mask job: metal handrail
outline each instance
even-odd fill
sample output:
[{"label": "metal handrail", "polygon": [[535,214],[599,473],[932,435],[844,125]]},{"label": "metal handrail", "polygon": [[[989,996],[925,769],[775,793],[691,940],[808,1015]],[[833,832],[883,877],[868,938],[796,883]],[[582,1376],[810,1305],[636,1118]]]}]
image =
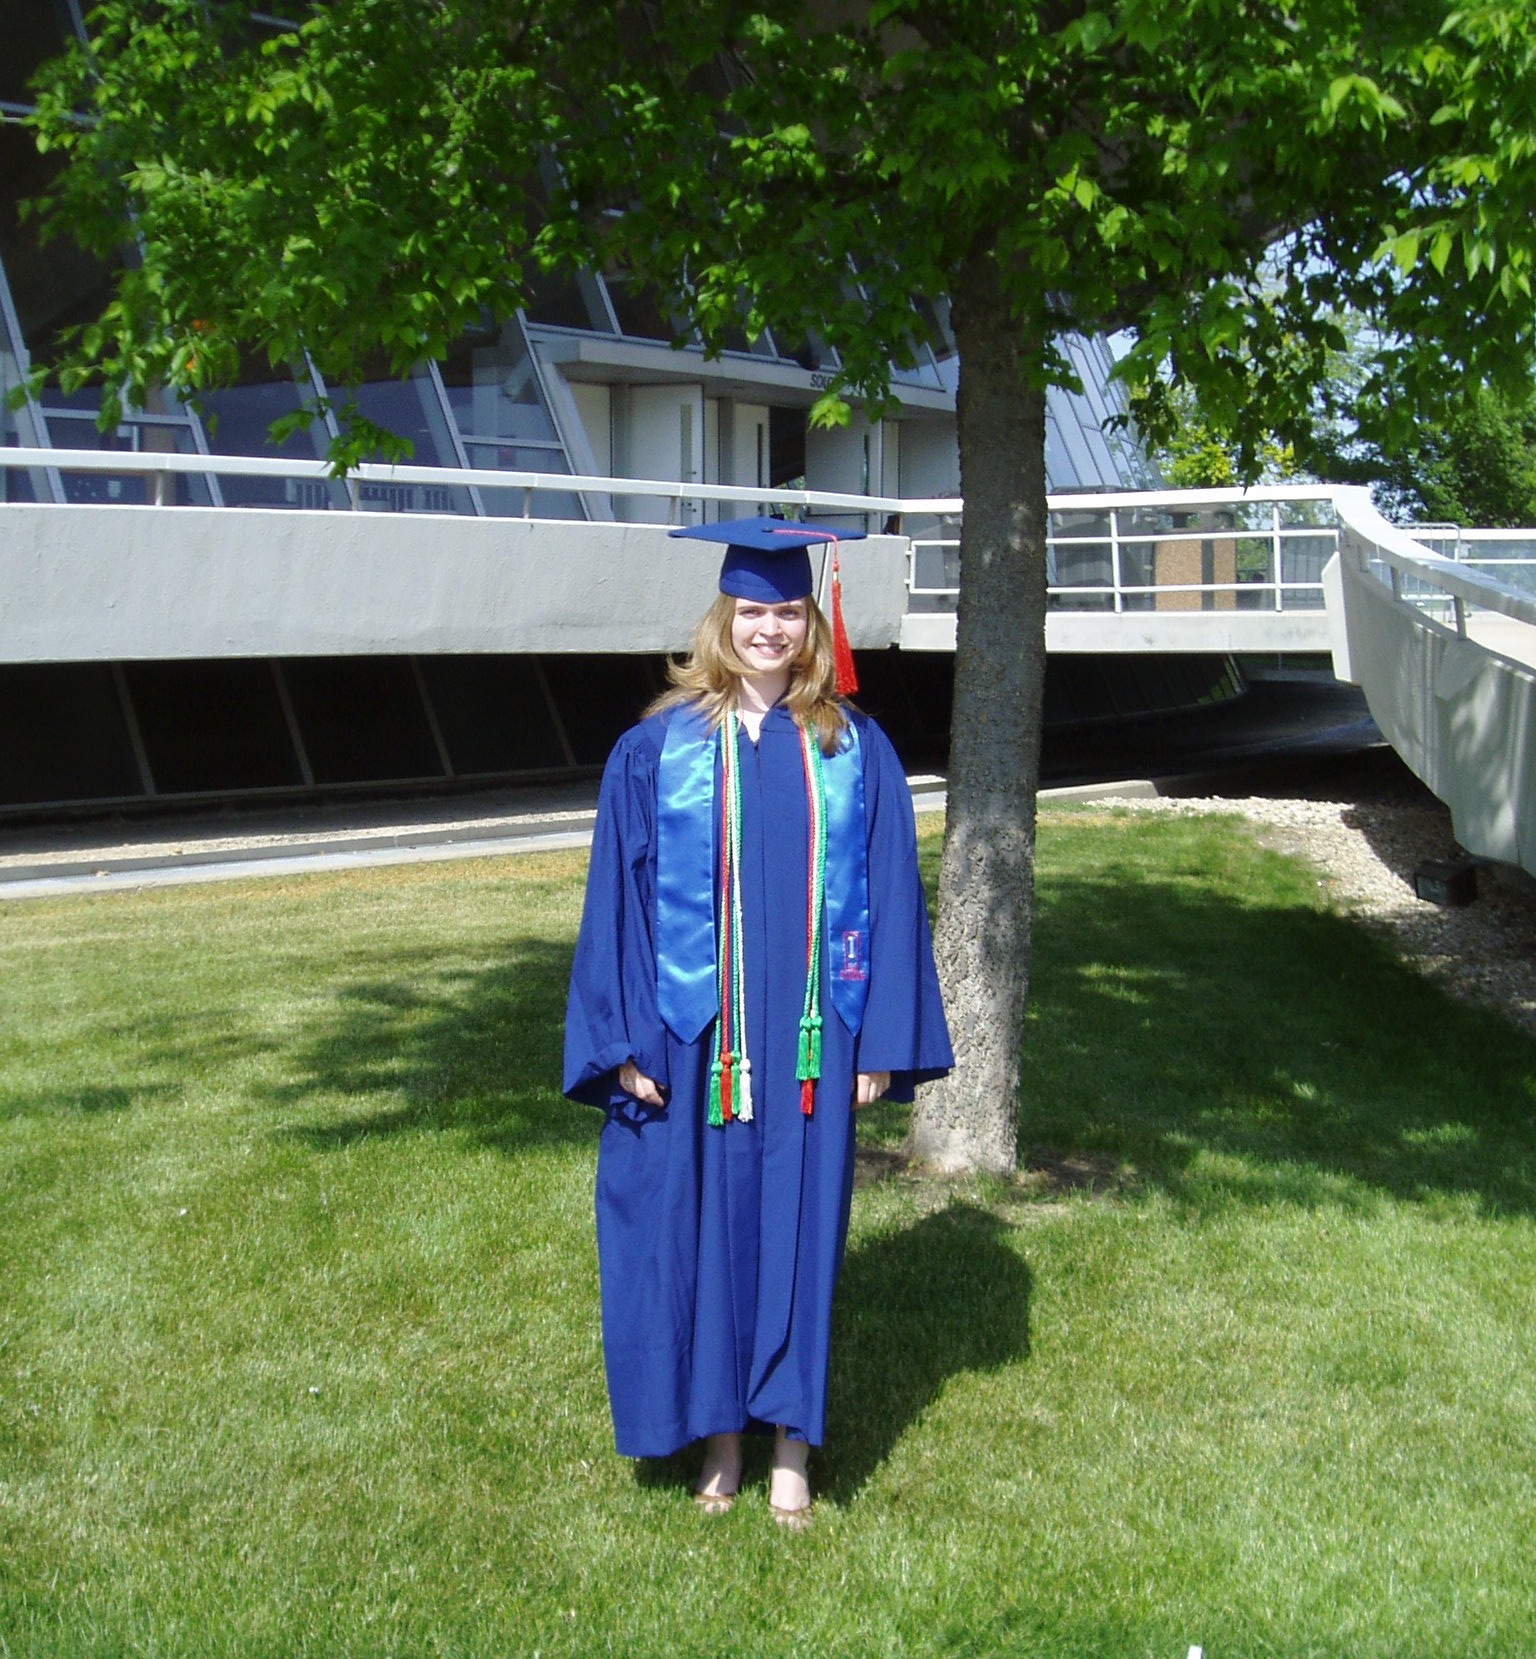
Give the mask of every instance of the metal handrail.
[{"label": "metal handrail", "polygon": [[[1047,590],[1052,601],[1081,598],[1112,599],[1115,614],[1145,614],[1137,601],[1183,594],[1233,594],[1248,602],[1234,608],[1251,609],[1255,600],[1276,614],[1292,609],[1314,610],[1326,592],[1322,580],[1286,579],[1283,554],[1287,544],[1301,541],[1337,543],[1337,524],[1287,525],[1280,521],[1284,505],[1295,502],[1325,503],[1328,518],[1335,518],[1328,488],[1314,485],[1242,490],[1136,492],[1048,498],[1053,518],[1063,512],[1102,515],[1103,526],[1080,533],[1048,534],[1048,546],[1058,554],[1086,548],[1108,551],[1109,579],[1091,583],[1053,582]],[[1267,548],[1266,570],[1260,579],[1199,582],[1127,581],[1127,553],[1190,544],[1259,544]],[[1198,524],[1165,529],[1125,522],[1149,510],[1164,513],[1218,512],[1231,508],[1260,509],[1257,524]],[[909,553],[908,592],[929,599],[955,599],[959,589],[950,582],[923,584],[918,579],[918,565],[924,551],[958,548],[955,537],[913,537]]]},{"label": "metal handrail", "polygon": [[[1046,499],[1050,512],[1106,511],[1112,515],[1108,535],[1070,538],[1074,543],[1110,543],[1116,583],[1090,592],[1175,591],[1169,587],[1140,590],[1118,582],[1121,545],[1149,541],[1269,536],[1278,544],[1294,537],[1335,533],[1331,526],[1281,526],[1278,505],[1289,502],[1327,502],[1340,522],[1368,541],[1388,567],[1417,577],[1456,599],[1536,626],[1536,599],[1463,562],[1431,551],[1377,513],[1364,486],[1292,484],[1243,489],[1153,490],[1053,494]],[[842,492],[477,468],[361,463],[346,474],[348,482],[523,489],[525,518],[535,491],[745,504],[767,503],[864,514],[898,514],[959,519],[965,510],[962,498],[874,496]],[[138,475],[167,480],[176,475],[271,477],[325,482],[338,476],[327,461],[195,453],[85,450],[38,446],[0,447],[0,468]],[[1175,510],[1266,505],[1275,508],[1271,525],[1119,534],[1118,514],[1143,508]],[[1282,590],[1314,591],[1319,584],[1277,582],[1240,584],[1240,591],[1275,590],[1278,609]],[[1493,532],[1460,531],[1462,539],[1492,540]]]},{"label": "metal handrail", "polygon": [[[749,503],[768,501],[872,513],[880,512],[957,518],[963,516],[963,499],[957,496],[914,498],[763,486],[742,486],[592,475],[364,462],[340,476],[326,460],[194,453],[0,446],[0,467],[15,469],[49,467],[69,472],[270,477],[325,481],[341,478],[362,483],[459,485]],[[1047,505],[1052,512],[1118,509],[1252,505],[1261,502],[1332,500],[1333,486],[1282,485],[1251,490],[1234,489],[1084,492],[1050,494]]]},{"label": "metal handrail", "polygon": [[[841,492],[796,490],[773,486],[741,486],[559,473],[399,464],[361,463],[343,475],[346,482],[498,488],[647,497],[676,500],[704,500],[750,504],[766,502],[867,513],[926,512],[937,510],[930,503]],[[284,478],[323,482],[341,478],[326,461],[196,453],[86,450],[45,447],[0,447],[0,467],[16,469],[50,467],[60,471],[141,475],[150,478],[184,475]],[[942,508],[957,511],[955,498],[943,498]]]},{"label": "metal handrail", "polygon": [[1433,552],[1414,540],[1409,532],[1387,522],[1372,504],[1368,489],[1362,486],[1334,486],[1330,492],[1342,524],[1369,543],[1381,561],[1397,573],[1417,577],[1454,599],[1458,606],[1458,622],[1464,631],[1463,606],[1470,604],[1536,626],[1536,598],[1458,561]]}]

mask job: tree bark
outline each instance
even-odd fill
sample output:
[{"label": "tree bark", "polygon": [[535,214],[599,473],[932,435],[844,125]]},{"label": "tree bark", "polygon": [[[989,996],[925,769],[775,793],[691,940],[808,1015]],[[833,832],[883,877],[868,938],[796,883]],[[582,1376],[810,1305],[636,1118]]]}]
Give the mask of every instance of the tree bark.
[{"label": "tree bark", "polygon": [[1045,663],[1046,567],[1045,388],[1037,373],[1042,342],[1030,339],[1005,300],[992,259],[980,252],[969,257],[950,296],[961,367],[957,407],[964,512],[946,824],[935,949],[956,1056],[955,1072],[921,1092],[912,1117],[906,1152],[940,1172],[1012,1172],[1016,1166],[1019,1074],[1031,948],[1035,830]]}]

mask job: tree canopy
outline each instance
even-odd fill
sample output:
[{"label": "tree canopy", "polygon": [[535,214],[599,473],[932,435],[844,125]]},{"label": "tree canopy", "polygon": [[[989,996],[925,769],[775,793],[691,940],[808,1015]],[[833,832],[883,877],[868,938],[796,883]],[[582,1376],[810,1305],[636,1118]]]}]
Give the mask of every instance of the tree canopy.
[{"label": "tree canopy", "polygon": [[1045,605],[1044,389],[1071,376],[1053,341],[1066,330],[1127,332],[1139,420],[1155,439],[1174,422],[1170,393],[1186,385],[1250,471],[1265,439],[1302,439],[1316,416],[1316,388],[1346,310],[1366,317],[1379,343],[1356,401],[1362,432],[1392,443],[1468,376],[1509,388],[1527,376],[1533,350],[1536,169],[1536,22],[1525,5],[1437,0],[751,0],[571,6],[567,0],[331,0],[308,11],[296,31],[259,41],[239,0],[105,0],[93,15],[94,42],[43,77],[39,139],[68,156],[48,212],[98,252],[134,241],[109,313],[82,335],[75,363],[135,398],[157,381],[194,390],[230,372],[238,350],[257,347],[279,362],[306,348],[339,383],[379,350],[402,372],[482,312],[514,306],[539,262],[615,261],[667,292],[713,348],[739,323],[814,330],[838,350],[843,368],[820,413],[834,419],[846,394],[879,407],[919,325],[912,295],[948,293],[962,362],[958,408],[965,508],[950,794],[937,942],[962,1064],[918,1109],[912,1146],[942,1164],[1013,1167],[1018,1049],[1027,981]]}]

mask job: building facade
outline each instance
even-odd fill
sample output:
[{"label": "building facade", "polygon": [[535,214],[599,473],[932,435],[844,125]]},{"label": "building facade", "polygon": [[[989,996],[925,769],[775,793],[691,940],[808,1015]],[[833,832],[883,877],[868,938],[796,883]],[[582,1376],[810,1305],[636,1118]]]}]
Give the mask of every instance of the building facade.
[{"label": "building facade", "polygon": [[[261,361],[193,409],[164,394],[102,433],[95,394],[47,383],[12,409],[8,395],[53,358],[61,331],[101,313],[111,273],[65,241],[42,242],[20,206],[47,186],[56,158],[38,155],[27,126],[30,75],[84,27],[78,0],[0,0],[0,394],[0,445],[208,455],[209,467],[174,479],[175,502],[193,506],[642,522],[719,513],[713,505],[626,494],[621,479],[822,490],[913,498],[959,495],[955,394],[959,368],[944,302],[915,302],[921,361],[893,375],[899,413],[830,430],[810,429],[806,416],[838,365],[834,351],[816,339],[738,338],[712,360],[618,270],[537,283],[524,310],[464,334],[442,360],[420,362],[406,380],[382,375],[351,390],[366,417],[411,440],[413,464],[483,471],[484,482],[342,484],[336,480],[238,476],[218,469],[218,455],[321,458],[336,430],[329,415],[274,445],[269,424],[327,388],[320,367],[306,359],[279,375]],[[436,657],[430,652],[387,657],[0,664],[0,810],[163,798],[504,778],[600,761],[613,722],[590,717],[594,701],[629,712],[657,678],[657,666],[522,655]],[[1105,425],[1120,407],[1103,341],[1065,341],[1084,390],[1050,394],[1046,467],[1052,491],[1148,486],[1157,480],[1132,440]],[[0,468],[0,503],[144,503],[144,477],[43,466]],[[496,483],[507,470],[615,479],[610,489],[524,491]],[[256,12],[256,28],[291,27]]]}]

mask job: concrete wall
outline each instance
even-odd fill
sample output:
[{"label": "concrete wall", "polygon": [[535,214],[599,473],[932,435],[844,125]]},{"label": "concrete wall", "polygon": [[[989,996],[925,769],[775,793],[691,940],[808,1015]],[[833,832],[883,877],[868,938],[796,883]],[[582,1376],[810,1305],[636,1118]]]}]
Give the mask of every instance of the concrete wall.
[{"label": "concrete wall", "polygon": [[[1053,654],[1327,652],[1332,637],[1327,614],[1322,609],[1289,611],[1135,612],[1124,613],[1051,611],[1046,626],[1047,650]],[[957,621],[954,613],[913,613],[903,619],[899,641],[904,650],[954,651]]]},{"label": "concrete wall", "polygon": [[1340,623],[1334,651],[1335,673],[1362,688],[1374,720],[1408,766],[1451,811],[1455,837],[1470,853],[1536,872],[1536,670],[1464,638],[1399,600],[1366,567],[1366,551],[1346,531],[1339,554],[1325,572],[1331,610]]},{"label": "concrete wall", "polygon": [[[662,526],[343,512],[5,504],[0,513],[0,662],[30,662],[411,653],[655,652],[685,648],[697,617],[714,595],[720,549],[713,544],[670,539]],[[898,641],[905,602],[905,540],[874,536],[842,550],[845,613],[854,645],[883,648]]]}]

